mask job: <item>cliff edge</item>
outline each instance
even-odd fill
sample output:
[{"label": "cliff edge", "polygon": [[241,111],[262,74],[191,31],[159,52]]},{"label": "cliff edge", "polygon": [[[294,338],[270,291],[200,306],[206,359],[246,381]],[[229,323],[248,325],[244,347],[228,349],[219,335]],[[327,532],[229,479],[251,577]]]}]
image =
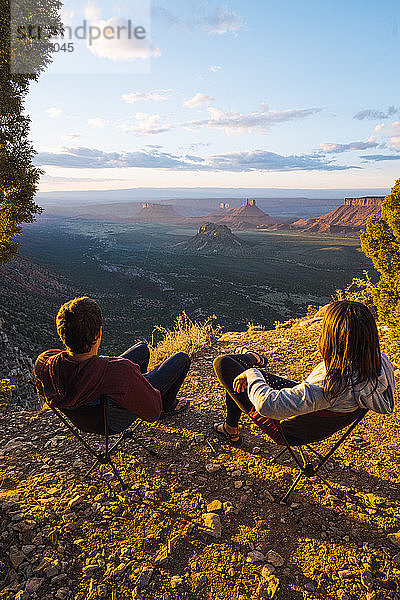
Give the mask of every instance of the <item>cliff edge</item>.
[{"label": "cliff edge", "polygon": [[332,211],[319,217],[298,220],[291,224],[290,228],[307,232],[347,233],[358,233],[365,229],[366,223],[369,216],[374,215],[380,216],[383,197],[364,197],[362,198],[346,198],[343,205]]},{"label": "cliff edge", "polygon": [[0,586],[2,599],[79,600],[148,600],[204,600],[217,597],[222,600],[318,598],[322,599],[397,600],[400,571],[399,515],[400,417],[397,393],[395,413],[392,417],[369,413],[335,458],[328,462],[324,476],[344,498],[340,500],[318,481],[304,480],[287,506],[276,502],[295,475],[295,468],[284,458],[271,463],[279,449],[245,416],[242,421],[243,447],[238,450],[227,445],[213,433],[212,424],[222,419],[225,393],[212,374],[212,361],[219,353],[232,353],[236,345],[246,345],[267,354],[272,371],[299,381],[320,361],[317,345],[323,310],[305,318],[282,323],[269,332],[253,325],[245,332],[227,332],[195,356],[183,393],[192,402],[189,412],[153,425],[141,423],[136,434],[159,455],[152,458],[128,440],[116,459],[130,485],[123,493],[110,474],[105,482],[96,470],[88,480],[82,478],[91,463],[83,449],[50,411],[0,409],[0,471],[2,486],[0,493]]}]

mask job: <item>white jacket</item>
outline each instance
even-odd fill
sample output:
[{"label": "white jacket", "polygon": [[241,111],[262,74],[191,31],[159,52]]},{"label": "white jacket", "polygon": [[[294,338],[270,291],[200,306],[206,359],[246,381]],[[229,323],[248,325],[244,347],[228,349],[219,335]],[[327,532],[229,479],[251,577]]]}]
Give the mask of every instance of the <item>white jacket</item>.
[{"label": "white jacket", "polygon": [[247,390],[250,401],[261,415],[280,420],[303,414],[325,409],[338,412],[352,412],[362,407],[382,414],[392,414],[394,410],[394,393],[395,385],[393,365],[386,355],[382,353],[382,368],[378,378],[377,388],[373,383],[363,383],[347,387],[341,395],[330,402],[324,396],[323,389],[326,372],[324,361],[317,365],[306,380],[296,386],[279,390],[272,389],[266,382],[261,372],[257,369],[253,368],[246,371],[248,386]]}]

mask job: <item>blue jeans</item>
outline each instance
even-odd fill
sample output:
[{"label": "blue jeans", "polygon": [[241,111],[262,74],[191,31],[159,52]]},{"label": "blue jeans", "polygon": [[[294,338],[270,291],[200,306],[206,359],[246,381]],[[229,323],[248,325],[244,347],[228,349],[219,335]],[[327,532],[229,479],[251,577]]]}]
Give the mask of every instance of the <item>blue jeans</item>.
[{"label": "blue jeans", "polygon": [[[149,348],[145,342],[140,342],[130,348],[120,356],[130,360],[139,366],[140,370],[152,386],[156,389],[160,391],[161,395],[163,411],[169,411],[174,407],[179,390],[185,379],[190,367],[190,358],[186,353],[180,352],[173,355],[164,361],[149,373],[147,372],[150,356]],[[119,405],[113,402],[109,411],[109,420],[110,428],[114,431],[122,431],[132,423],[138,416]]]}]

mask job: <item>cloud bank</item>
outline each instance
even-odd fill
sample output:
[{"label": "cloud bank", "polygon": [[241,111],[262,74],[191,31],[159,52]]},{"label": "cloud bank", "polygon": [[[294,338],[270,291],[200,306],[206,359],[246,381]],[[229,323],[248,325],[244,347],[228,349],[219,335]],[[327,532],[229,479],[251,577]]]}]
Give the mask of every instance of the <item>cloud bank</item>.
[{"label": "cloud bank", "polygon": [[323,153],[340,153],[353,150],[363,150],[368,149],[375,148],[379,146],[375,139],[372,139],[365,142],[359,141],[344,144],[336,143],[322,143],[318,146]]},{"label": "cloud bank", "polygon": [[157,148],[132,152],[104,152],[100,150],[81,147],[79,148],[63,148],[62,152],[55,153],[47,152],[39,152],[35,159],[35,164],[39,166],[50,166],[80,169],[135,168],[144,168],[193,171],[217,171],[240,172],[265,171],[333,171],[353,169],[360,167],[338,165],[331,159],[327,159],[317,155],[293,155],[285,156],[262,150],[247,151],[213,155],[205,158],[188,154],[180,156],[161,151]]},{"label": "cloud bank", "polygon": [[212,128],[223,129],[227,135],[241,135],[244,133],[252,133],[267,134],[271,126],[276,124],[303,119],[311,115],[319,113],[323,109],[317,107],[302,109],[292,109],[280,111],[270,109],[267,105],[263,104],[259,110],[246,114],[241,114],[234,111],[226,112],[220,110],[212,107],[208,107],[209,118],[205,119],[191,121],[185,124],[185,127],[189,129],[202,128]]},{"label": "cloud bank", "polygon": [[353,116],[353,119],[362,120],[374,120],[387,119],[399,114],[400,114],[400,107],[390,106],[386,111],[377,109],[365,109],[360,111]]}]

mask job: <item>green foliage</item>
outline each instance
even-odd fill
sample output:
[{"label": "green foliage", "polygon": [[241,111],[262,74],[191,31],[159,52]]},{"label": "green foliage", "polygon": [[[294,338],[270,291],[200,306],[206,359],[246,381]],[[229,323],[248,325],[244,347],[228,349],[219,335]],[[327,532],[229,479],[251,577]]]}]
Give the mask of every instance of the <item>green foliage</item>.
[{"label": "green foliage", "polygon": [[[57,14],[62,4],[56,0],[12,0],[1,0],[0,7],[0,181],[0,264],[10,259],[17,253],[18,245],[14,238],[22,233],[22,224],[32,222],[41,210],[34,201],[41,170],[33,166],[32,162],[35,152],[28,138],[29,133],[30,119],[23,113],[25,98],[32,80],[37,80],[40,74],[51,61],[51,50],[49,39],[39,41],[27,36],[23,43],[18,44],[19,56],[15,56],[14,46],[11,42],[12,31],[16,25],[23,26],[30,22],[51,24],[54,31],[62,31],[62,25]],[[17,64],[25,64],[26,73],[15,73]],[[11,7],[14,11],[12,19]]]},{"label": "green foliage", "polygon": [[382,207],[382,217],[372,216],[368,218],[366,232],[361,235],[361,243],[364,253],[371,258],[375,267],[381,276],[379,281],[374,290],[374,302],[377,308],[379,319],[388,326],[396,329],[399,336],[400,318],[400,179],[398,179],[391,191],[390,195],[385,198]]}]

